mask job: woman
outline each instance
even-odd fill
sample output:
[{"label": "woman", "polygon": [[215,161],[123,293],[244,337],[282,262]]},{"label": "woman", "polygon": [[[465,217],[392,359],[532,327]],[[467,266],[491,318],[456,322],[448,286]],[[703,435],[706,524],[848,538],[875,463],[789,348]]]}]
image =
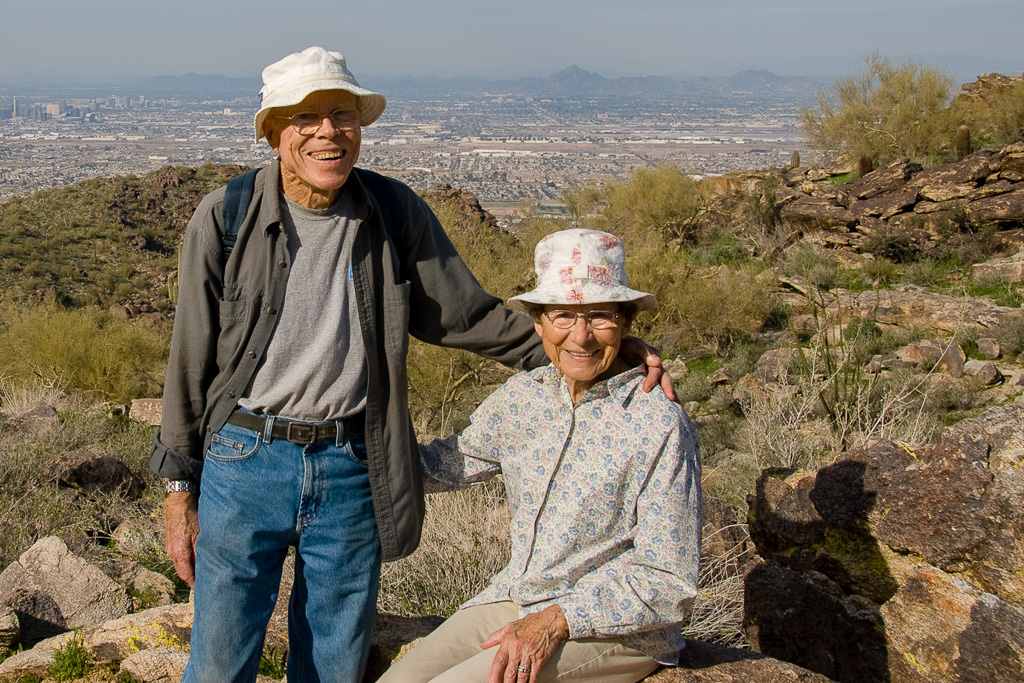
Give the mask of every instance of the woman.
[{"label": "woman", "polygon": [[381,683],[447,683],[579,681],[636,682],[662,664],[675,664],[684,642],[679,628],[696,593],[700,542],[700,465],[696,432],[682,409],[659,392],[642,392],[643,368],[630,368],[617,354],[635,313],[655,306],[655,296],[626,287],[624,248],[616,236],[598,231],[566,230],[545,237],[536,247],[537,289],[509,300],[509,306],[531,314],[552,365],[515,376],[479,406],[465,432],[420,448],[425,471],[447,489],[484,481],[500,472],[504,477],[511,513],[511,561],[486,587],[386,673]]}]

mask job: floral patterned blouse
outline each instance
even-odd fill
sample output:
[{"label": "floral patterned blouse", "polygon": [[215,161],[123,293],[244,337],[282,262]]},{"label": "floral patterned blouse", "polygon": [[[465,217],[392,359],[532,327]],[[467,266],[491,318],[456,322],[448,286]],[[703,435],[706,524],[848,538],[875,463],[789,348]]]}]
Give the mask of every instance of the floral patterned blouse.
[{"label": "floral patterned blouse", "polygon": [[634,369],[597,384],[574,407],[560,372],[551,365],[513,376],[474,411],[471,424],[464,432],[419,448],[432,490],[462,487],[503,474],[511,512],[511,558],[509,564],[491,579],[489,585],[462,607],[511,600],[520,606],[520,616],[558,604],[565,614],[572,639],[615,637],[663,664],[675,664],[685,643],[679,628],[697,592],[701,527],[701,471],[696,428],[682,409],[658,391],[642,392],[643,368]]}]

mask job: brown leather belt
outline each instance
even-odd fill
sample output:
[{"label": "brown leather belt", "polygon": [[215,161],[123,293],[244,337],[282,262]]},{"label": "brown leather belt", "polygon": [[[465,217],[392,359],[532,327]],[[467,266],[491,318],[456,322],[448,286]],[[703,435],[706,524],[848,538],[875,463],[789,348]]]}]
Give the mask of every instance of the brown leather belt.
[{"label": "brown leather belt", "polygon": [[[318,423],[286,420],[282,418],[275,418],[271,433],[274,439],[284,439],[297,444],[306,445],[322,440],[341,442],[350,434],[365,431],[365,411],[334,422]],[[267,418],[236,410],[228,417],[227,422],[262,434],[265,430]],[[338,438],[338,429],[342,430],[341,439]]]}]

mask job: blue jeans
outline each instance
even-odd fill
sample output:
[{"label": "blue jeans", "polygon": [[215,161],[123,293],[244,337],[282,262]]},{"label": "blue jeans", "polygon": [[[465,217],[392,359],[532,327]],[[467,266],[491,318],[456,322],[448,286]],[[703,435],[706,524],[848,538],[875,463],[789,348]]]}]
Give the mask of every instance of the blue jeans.
[{"label": "blue jeans", "polygon": [[227,423],[214,438],[204,464],[199,510],[200,531],[196,545],[195,613],[190,656],[183,683],[247,683],[255,681],[268,622],[277,598],[282,568],[289,546],[296,546],[295,579],[289,605],[289,650],[287,673],[289,683],[358,683],[362,679],[371,639],[380,574],[381,549],[372,505],[363,433],[351,434],[342,444],[323,440],[307,446],[271,437],[269,428],[262,434]]}]

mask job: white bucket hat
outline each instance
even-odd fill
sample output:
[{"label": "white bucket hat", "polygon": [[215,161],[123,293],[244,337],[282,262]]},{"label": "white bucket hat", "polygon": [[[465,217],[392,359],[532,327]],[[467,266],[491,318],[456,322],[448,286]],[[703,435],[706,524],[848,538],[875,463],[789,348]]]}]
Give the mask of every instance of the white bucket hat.
[{"label": "white bucket hat", "polygon": [[652,308],[657,303],[654,295],[626,287],[625,252],[621,239],[611,234],[592,230],[572,229],[553,233],[540,240],[535,249],[536,288],[530,292],[510,298],[507,305],[515,311],[529,312],[529,304],[583,304],[616,302],[631,303],[640,310]]},{"label": "white bucket hat", "polygon": [[385,109],[386,101],[382,95],[361,87],[347,67],[345,57],[339,52],[326,50],[315,45],[299,52],[291,54],[265,68],[262,73],[263,86],[259,95],[261,106],[254,119],[255,134],[257,143],[264,135],[263,123],[271,109],[299,104],[312,92],[324,90],[345,90],[357,96],[361,126],[373,124]]}]

